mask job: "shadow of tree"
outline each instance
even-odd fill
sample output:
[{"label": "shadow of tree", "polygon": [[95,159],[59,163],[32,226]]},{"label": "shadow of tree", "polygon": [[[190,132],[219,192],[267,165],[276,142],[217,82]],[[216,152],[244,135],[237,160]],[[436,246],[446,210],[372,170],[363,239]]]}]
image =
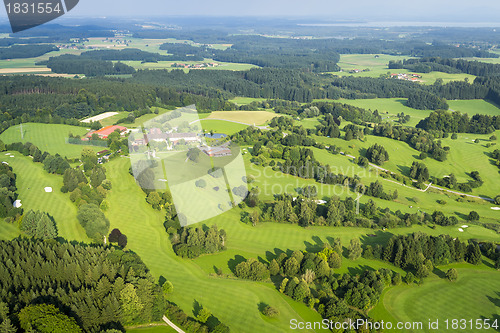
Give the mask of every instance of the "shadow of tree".
[{"label": "shadow of tree", "polygon": [[167,281],[165,277],[161,275],[160,276],[158,280],[158,283],[160,286],[164,286],[162,285]]},{"label": "shadow of tree", "polygon": [[228,260],[228,267],[231,271],[234,275],[235,273],[235,267],[240,263],[247,260],[242,256],[240,255],[234,255],[236,256],[232,259]]},{"label": "shadow of tree", "polygon": [[397,165],[397,167],[402,174],[406,176],[409,176],[410,174],[410,167],[402,165]]},{"label": "shadow of tree", "polygon": [[435,267],[434,268],[432,272],[434,274],[440,278],[442,279],[446,278],[446,273],[441,270]]},{"label": "shadow of tree", "polygon": [[261,311],[261,314],[268,305],[267,303],[261,302],[259,304],[258,302],[258,307],[260,313]]}]

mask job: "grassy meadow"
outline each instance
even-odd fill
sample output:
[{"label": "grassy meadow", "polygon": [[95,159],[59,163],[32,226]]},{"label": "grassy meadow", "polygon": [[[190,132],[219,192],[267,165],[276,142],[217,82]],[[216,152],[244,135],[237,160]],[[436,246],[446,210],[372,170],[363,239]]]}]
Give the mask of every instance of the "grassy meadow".
[{"label": "grassy meadow", "polygon": [[[409,286],[404,284],[390,289],[383,293],[383,297],[379,303],[370,313],[372,317],[378,320],[390,321],[394,323],[398,322],[422,322],[424,329],[417,332],[435,332],[427,327],[428,320],[434,321],[439,320],[439,332],[457,332],[450,327],[446,329],[445,320],[460,319],[472,320],[475,324],[475,319],[488,318],[492,321],[500,316],[500,309],[498,305],[500,295],[498,294],[500,277],[500,272],[491,270],[488,266],[492,264],[485,261],[482,265],[473,269],[463,264],[454,264],[437,268],[431,276],[425,279],[424,285],[418,286]],[[456,268],[458,272],[458,281],[450,282],[442,278],[447,270],[452,267]],[[469,328],[464,331],[471,332],[481,332],[486,331]]]},{"label": "grassy meadow", "polygon": [[221,133],[225,134],[230,135],[234,134],[249,126],[247,125],[231,122],[225,120],[211,119],[205,119],[201,121],[201,125],[204,130],[208,132]]},{"label": "grassy meadow", "polygon": [[215,119],[239,122],[250,125],[263,125],[270,120],[278,115],[272,112],[264,111],[214,111],[205,119]]},{"label": "grassy meadow", "polygon": [[21,125],[16,125],[9,128],[0,135],[0,139],[5,143],[22,142],[30,142],[36,145],[42,152],[46,151],[52,154],[58,154],[71,158],[78,157],[83,147],[90,147],[97,152],[102,150],[104,148],[91,146],[75,145],[66,143],[69,133],[76,135],[83,135],[87,133],[89,129],[85,127],[57,124],[48,124],[26,123],[22,125],[22,129],[24,133],[24,139],[21,136]]},{"label": "grassy meadow", "polygon": [[[341,72],[331,72],[331,74],[341,76],[372,77],[377,77],[391,73],[413,73],[406,69],[389,69],[388,64],[391,59],[395,61],[410,58],[406,56],[396,56],[380,54],[343,54],[340,58],[339,65],[343,71]],[[432,72],[430,73],[418,73],[422,75],[421,81],[425,84],[432,84],[439,78],[443,79],[444,84],[450,81],[459,80],[463,81],[466,77],[471,81],[475,80],[475,76],[467,74],[451,74],[440,72]],[[349,73],[350,70],[356,70],[362,70],[368,69],[369,70],[356,73]]]},{"label": "grassy meadow", "polygon": [[[69,200],[69,194],[63,194],[60,190],[63,184],[62,176],[49,174],[44,170],[42,163],[33,163],[31,158],[23,156],[17,152],[12,152],[13,157],[4,154],[0,154],[0,161],[5,161],[12,167],[14,172],[17,176],[16,183],[18,189],[17,191],[22,204],[23,209],[30,209],[44,211],[53,217],[56,222],[59,236],[69,240],[85,241],[89,241],[84,230],[80,225],[76,217],[77,207]],[[15,231],[10,228],[3,227],[3,220],[0,224],[0,230],[5,228],[8,233],[14,235]],[[46,193],[44,187],[52,187],[52,192]]]}]

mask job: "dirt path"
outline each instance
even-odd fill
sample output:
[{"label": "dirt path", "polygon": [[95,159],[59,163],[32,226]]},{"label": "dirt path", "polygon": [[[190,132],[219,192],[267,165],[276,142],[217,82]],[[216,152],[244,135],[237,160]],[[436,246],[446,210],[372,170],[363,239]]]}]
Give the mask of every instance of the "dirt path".
[{"label": "dirt path", "polygon": [[173,323],[165,316],[164,315],[162,319],[171,327],[179,333],[185,333],[185,332]]}]

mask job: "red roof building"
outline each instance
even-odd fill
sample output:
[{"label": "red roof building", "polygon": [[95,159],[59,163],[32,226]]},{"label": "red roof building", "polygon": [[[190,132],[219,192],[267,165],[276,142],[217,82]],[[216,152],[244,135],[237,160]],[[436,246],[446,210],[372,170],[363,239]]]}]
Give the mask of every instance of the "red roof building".
[{"label": "red roof building", "polygon": [[122,133],[127,131],[127,128],[122,126],[112,125],[111,126],[107,126],[102,128],[99,130],[93,132],[89,132],[87,135],[87,137],[91,137],[94,133],[98,135],[99,137],[103,139],[107,139],[110,134],[117,130],[119,130],[121,134]]}]

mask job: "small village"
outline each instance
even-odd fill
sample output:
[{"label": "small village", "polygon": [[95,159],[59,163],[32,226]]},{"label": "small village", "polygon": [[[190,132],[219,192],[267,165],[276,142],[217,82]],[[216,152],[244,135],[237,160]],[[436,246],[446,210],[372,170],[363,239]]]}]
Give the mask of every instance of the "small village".
[{"label": "small village", "polygon": [[188,64],[180,63],[174,63],[170,66],[173,68],[177,68],[194,69],[212,68],[220,66],[219,65],[219,64],[214,62],[210,62],[210,63]]},{"label": "small village", "polygon": [[419,82],[421,82],[422,76],[422,75],[411,73],[391,73],[390,76],[390,78],[394,79],[410,81]]}]

